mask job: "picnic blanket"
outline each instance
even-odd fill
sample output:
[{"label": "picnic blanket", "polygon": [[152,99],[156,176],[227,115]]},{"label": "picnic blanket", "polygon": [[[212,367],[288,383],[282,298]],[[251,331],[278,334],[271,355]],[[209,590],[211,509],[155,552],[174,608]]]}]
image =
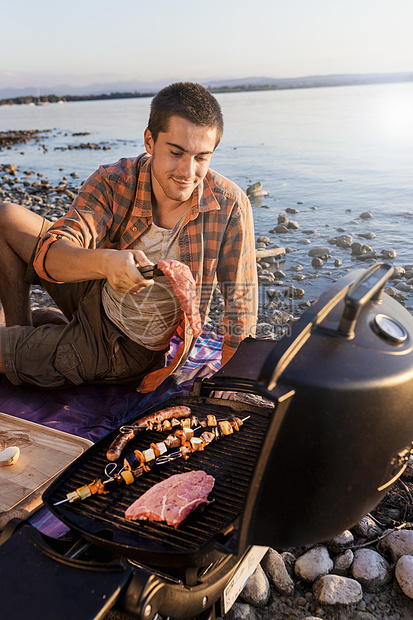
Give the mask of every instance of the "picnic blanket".
[{"label": "picnic blanket", "polygon": [[[189,393],[195,378],[210,376],[220,368],[221,346],[222,338],[215,333],[210,326],[206,326],[198,339],[189,357],[178,373],[169,377],[153,392],[146,394],[139,393],[136,386],[114,386],[96,385],[80,386],[69,389],[42,390],[29,386],[14,386],[4,376],[0,377],[0,408],[1,412],[79,436],[95,442],[110,431],[122,425],[125,420],[154,405],[172,396]],[[168,360],[173,357],[181,341],[175,337],[171,342]]]}]

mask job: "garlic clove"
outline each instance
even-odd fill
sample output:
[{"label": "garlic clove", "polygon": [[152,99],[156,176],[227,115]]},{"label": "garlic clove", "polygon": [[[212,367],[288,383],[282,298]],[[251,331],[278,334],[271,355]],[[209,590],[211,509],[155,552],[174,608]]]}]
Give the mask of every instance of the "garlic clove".
[{"label": "garlic clove", "polygon": [[6,448],[0,452],[0,466],[6,466],[15,464],[18,460],[20,455],[20,449],[16,446]]}]

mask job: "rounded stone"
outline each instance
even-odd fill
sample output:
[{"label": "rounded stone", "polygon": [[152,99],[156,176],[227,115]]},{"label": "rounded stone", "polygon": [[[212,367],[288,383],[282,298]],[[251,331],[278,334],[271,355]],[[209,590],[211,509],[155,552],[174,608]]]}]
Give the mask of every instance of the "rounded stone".
[{"label": "rounded stone", "polygon": [[315,547],[298,558],[295,564],[294,570],[297,577],[306,581],[312,582],[330,572],[333,568],[333,562],[329,555],[328,550],[322,546],[320,547]]},{"label": "rounded stone", "polygon": [[322,259],[322,258],[314,256],[312,259],[311,263],[314,268],[320,268],[323,266],[324,262]]},{"label": "rounded stone", "polygon": [[339,604],[344,605],[351,605],[359,602],[362,598],[363,594],[361,585],[356,580],[335,575],[327,575],[318,579],[313,586],[313,591],[316,598],[320,603],[335,605]]},{"label": "rounded stone", "polygon": [[401,589],[405,595],[412,599],[413,599],[413,555],[403,555],[397,562],[395,569],[395,573],[396,579]]},{"label": "rounded stone", "polygon": [[391,577],[390,564],[378,553],[371,549],[358,549],[354,555],[354,560],[351,569],[351,574],[366,590],[370,591],[387,583],[390,581]]}]

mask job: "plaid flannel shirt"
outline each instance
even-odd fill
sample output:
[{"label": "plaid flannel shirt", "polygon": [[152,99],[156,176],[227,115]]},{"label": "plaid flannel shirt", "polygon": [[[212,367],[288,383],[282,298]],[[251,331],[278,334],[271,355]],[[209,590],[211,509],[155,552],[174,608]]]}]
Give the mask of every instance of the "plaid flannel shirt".
[{"label": "plaid flannel shirt", "polygon": [[[211,304],[213,291],[217,283],[225,300],[225,311],[223,319],[223,329],[222,364],[229,360],[242,339],[253,333],[257,312],[258,289],[255,256],[254,230],[251,206],[248,199],[238,186],[212,170],[209,170],[203,181],[194,191],[190,208],[183,223],[179,238],[180,260],[189,266],[195,280],[201,319],[204,325]],[[124,158],[114,164],[102,166],[83,184],[68,213],[52,226],[40,241],[34,265],[39,276],[53,282],[47,273],[45,265],[48,250],[56,240],[64,238],[86,248],[132,249],[137,238],[148,228],[152,221],[151,156],[145,153],[136,158]],[[146,375],[140,387],[141,391],[152,391],[185,360],[193,343],[188,321],[184,317],[175,332],[184,342],[168,367]]]}]

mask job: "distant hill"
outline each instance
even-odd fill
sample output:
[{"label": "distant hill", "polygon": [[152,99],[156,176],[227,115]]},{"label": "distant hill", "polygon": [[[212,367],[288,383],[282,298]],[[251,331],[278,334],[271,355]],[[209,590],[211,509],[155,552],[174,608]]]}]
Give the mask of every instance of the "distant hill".
[{"label": "distant hill", "polygon": [[275,89],[324,87],[335,86],[398,82],[413,81],[413,72],[408,73],[363,74],[316,75],[294,78],[280,78],[254,77],[239,79],[208,81],[205,85],[212,89],[236,89],[240,88],[244,89],[247,87],[252,89],[262,87],[267,87]]},{"label": "distant hill", "polygon": [[[263,76],[240,78],[198,80],[205,86],[215,92],[248,90],[305,88],[335,86],[413,81],[413,72],[398,73],[317,75],[291,78],[271,78]],[[111,83],[92,84],[85,87],[76,87],[68,85],[58,85],[50,89],[44,88],[40,89],[41,98],[46,99],[48,95],[52,95],[56,98],[66,98],[73,100],[85,98],[106,97],[114,98],[119,96],[147,96],[152,95],[165,85],[175,80],[173,79],[150,82],[126,81]],[[0,103],[12,102],[12,100],[29,97],[35,100],[39,91],[37,87],[29,87],[20,89],[12,88],[0,89]]]}]

